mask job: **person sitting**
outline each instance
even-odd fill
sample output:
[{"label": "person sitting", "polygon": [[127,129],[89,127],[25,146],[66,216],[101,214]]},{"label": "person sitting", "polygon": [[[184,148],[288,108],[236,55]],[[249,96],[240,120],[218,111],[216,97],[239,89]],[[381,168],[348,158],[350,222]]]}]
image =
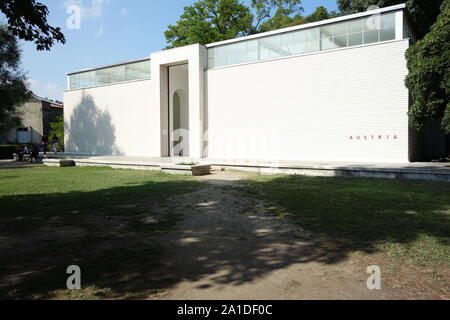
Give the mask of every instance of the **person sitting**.
[{"label": "person sitting", "polygon": [[23,162],[24,155],[25,153],[25,149],[24,145],[21,144],[18,149],[18,153],[17,151],[19,158],[19,162]]},{"label": "person sitting", "polygon": [[24,148],[23,157],[23,161],[29,161],[30,155],[30,150],[29,146],[26,146],[25,144]]}]

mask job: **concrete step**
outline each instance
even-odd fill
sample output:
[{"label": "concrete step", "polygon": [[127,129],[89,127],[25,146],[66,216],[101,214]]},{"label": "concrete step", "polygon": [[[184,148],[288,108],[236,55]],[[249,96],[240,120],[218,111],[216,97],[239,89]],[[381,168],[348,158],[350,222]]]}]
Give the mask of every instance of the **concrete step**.
[{"label": "concrete step", "polygon": [[42,163],[46,166],[54,166],[58,167],[75,166],[103,166],[118,169],[145,170],[160,171],[171,174],[192,175],[198,176],[210,174],[211,170],[211,165],[181,165],[151,162],[111,161],[88,159],[71,159],[49,158],[45,158]]}]

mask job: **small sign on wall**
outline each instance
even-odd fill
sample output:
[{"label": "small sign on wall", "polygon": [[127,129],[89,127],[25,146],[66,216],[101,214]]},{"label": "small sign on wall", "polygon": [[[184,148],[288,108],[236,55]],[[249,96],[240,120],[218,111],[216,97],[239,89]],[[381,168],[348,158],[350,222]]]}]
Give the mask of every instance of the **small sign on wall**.
[{"label": "small sign on wall", "polygon": [[349,140],[352,141],[383,141],[381,140],[388,141],[397,141],[399,138],[400,137],[396,134],[390,135],[372,134],[370,135],[353,135],[349,136]]}]

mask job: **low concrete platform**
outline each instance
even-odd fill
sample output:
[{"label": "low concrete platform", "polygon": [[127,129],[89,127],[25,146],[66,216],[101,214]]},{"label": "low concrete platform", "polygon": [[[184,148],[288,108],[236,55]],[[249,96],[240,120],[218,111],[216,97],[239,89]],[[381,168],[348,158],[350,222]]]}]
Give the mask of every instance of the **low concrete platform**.
[{"label": "low concrete platform", "polygon": [[43,159],[44,166],[62,166],[61,161],[74,161],[76,166],[104,166],[119,169],[144,170],[162,171],[163,172],[172,174],[193,175],[197,176],[210,174],[211,170],[211,166],[206,164],[192,163],[178,159],[178,161],[166,161],[165,158],[151,158],[129,157],[119,157],[109,156],[95,157],[79,156],[51,155]]},{"label": "low concrete platform", "polygon": [[67,154],[63,155],[49,155],[49,159],[44,159],[44,165],[59,165],[59,159],[74,159],[77,166],[106,166],[114,168],[141,170],[155,170],[170,173],[192,175],[192,168],[196,164],[210,166],[214,169],[226,168],[231,169],[258,172],[262,174],[289,174],[313,176],[327,176],[358,177],[392,179],[404,179],[441,181],[450,182],[450,163],[361,163],[339,162],[309,161],[258,161],[207,159],[138,157],[124,156],[99,156]]}]

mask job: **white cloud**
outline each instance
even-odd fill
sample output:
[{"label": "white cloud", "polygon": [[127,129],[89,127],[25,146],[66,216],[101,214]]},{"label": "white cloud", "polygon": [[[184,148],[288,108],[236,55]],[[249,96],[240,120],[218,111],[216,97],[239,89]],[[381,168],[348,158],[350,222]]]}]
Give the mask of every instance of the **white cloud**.
[{"label": "white cloud", "polygon": [[66,0],[63,4],[64,8],[66,8],[72,5],[74,5],[80,7],[81,11],[81,15],[82,19],[94,19],[102,17],[105,5],[111,0],[90,0],[90,5],[85,7],[85,3],[89,1],[88,0],[82,1],[84,0]]},{"label": "white cloud", "polygon": [[30,90],[31,89],[33,92],[35,87],[36,88],[39,84],[39,81],[35,79],[27,79],[28,85]]},{"label": "white cloud", "polygon": [[63,97],[63,91],[66,89],[61,87],[57,84],[52,82],[45,82],[41,83],[41,82],[35,79],[30,78],[30,79],[26,80],[28,81],[29,89],[34,93],[39,96],[44,98],[48,98],[54,100],[58,100],[62,101]]}]

